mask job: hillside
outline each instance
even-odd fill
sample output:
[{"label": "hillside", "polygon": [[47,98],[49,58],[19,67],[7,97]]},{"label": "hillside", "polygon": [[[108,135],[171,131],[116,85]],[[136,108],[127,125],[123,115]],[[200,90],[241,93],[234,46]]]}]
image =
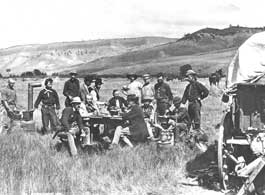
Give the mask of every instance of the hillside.
[{"label": "hillside", "polygon": [[[80,69],[83,70],[78,72],[82,75],[87,74],[92,72],[99,75],[113,75],[111,74],[119,75],[123,75],[127,73],[132,72],[138,74],[143,74],[147,72],[151,74],[156,74],[159,72],[165,72],[163,73],[178,75],[180,66],[186,64],[191,64],[194,70],[196,70],[201,76],[205,76],[219,68],[223,68],[226,73],[226,67],[229,63],[233,57],[235,53],[237,48],[233,48],[227,49],[201,53],[191,55],[179,56],[165,57],[151,60],[146,62],[124,63],[113,62],[111,63],[107,61],[104,63],[101,61],[105,59],[98,60],[92,63],[86,64],[87,68],[85,69]],[[80,66],[80,65],[74,66],[77,70]]]},{"label": "hillside", "polygon": [[6,69],[10,69],[12,74],[20,74],[21,72],[30,71],[34,69],[39,69],[42,71],[49,73],[64,71],[71,69],[71,65],[82,64],[103,57],[119,55],[123,53],[151,47],[162,44],[167,43],[171,41],[175,41],[177,39],[173,39],[161,37],[141,37],[139,38],[109,39],[105,40],[82,41],[78,42],[69,42],[45,44],[25,45],[20,46],[16,46],[0,50],[0,69],[2,73],[5,73]]},{"label": "hillside", "polygon": [[255,33],[263,31],[265,28],[251,28],[236,26],[230,26],[229,28],[221,29],[208,28],[202,29],[190,34],[187,34],[180,39],[175,39],[160,37],[147,37],[98,40],[42,44],[16,46],[0,50],[0,68],[2,75],[7,74],[6,70],[10,68],[12,74],[19,74],[26,71],[31,71],[34,69],[38,69],[49,74],[59,72],[63,74],[67,73],[71,69],[75,69],[82,75],[90,73],[94,73],[103,75],[108,74],[116,74],[121,75],[130,72],[141,74],[145,72],[149,72],[155,74],[160,71],[177,75],[179,70],[179,66],[186,64],[190,64],[202,75],[206,75],[218,68],[225,68],[231,60],[237,48],[248,38]]},{"label": "hillside", "polygon": [[196,70],[201,71],[201,74],[208,74],[208,71],[214,70],[218,67],[224,68],[231,60],[237,48],[248,38],[255,33],[263,31],[263,28],[230,27],[222,30],[218,29],[206,28],[195,32],[191,34],[187,34],[182,38],[173,42],[167,43],[150,48],[129,52],[116,56],[101,58],[75,67],[79,69],[80,73],[94,72],[100,74],[105,74],[116,73],[121,74],[132,71],[136,73],[148,72],[155,73],[161,71],[170,73],[178,71],[179,66],[188,63],[192,65]]}]

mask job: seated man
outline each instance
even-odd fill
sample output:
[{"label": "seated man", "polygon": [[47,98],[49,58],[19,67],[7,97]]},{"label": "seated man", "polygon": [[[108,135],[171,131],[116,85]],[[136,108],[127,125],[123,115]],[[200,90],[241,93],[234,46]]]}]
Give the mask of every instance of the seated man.
[{"label": "seated man", "polygon": [[84,127],[83,123],[82,118],[79,112],[81,101],[82,100],[78,97],[74,97],[71,102],[71,106],[67,107],[63,110],[62,115],[61,122],[63,131],[67,132],[67,138],[70,150],[71,155],[73,156],[77,155],[77,150],[74,139],[76,136],[84,137],[86,141],[88,142],[83,144],[87,145],[90,145],[90,130],[88,127]]},{"label": "seated man", "polygon": [[111,147],[109,148],[112,149],[114,145],[118,145],[120,139],[122,136],[124,140],[130,147],[134,147],[133,146],[126,136],[129,136],[132,141],[137,142],[144,142],[146,139],[148,135],[146,124],[144,120],[144,116],[142,110],[137,103],[139,101],[137,96],[135,95],[128,95],[127,98],[129,111],[126,113],[122,114],[122,116],[123,120],[127,120],[129,121],[129,125],[125,126],[126,127],[118,126],[115,131],[114,136]]},{"label": "seated man", "polygon": [[153,99],[148,97],[144,97],[146,98],[142,99],[142,104],[143,102],[142,108],[144,116],[144,119],[146,123],[148,132],[149,134],[149,139],[154,140],[153,130],[152,127],[154,123],[154,119],[155,111],[154,106],[152,106],[152,103]]},{"label": "seated man", "polygon": [[167,113],[168,117],[172,120],[169,120],[169,123],[173,125],[175,127],[174,130],[174,135],[176,139],[177,132],[180,135],[187,134],[191,126],[191,122],[187,109],[183,107],[180,107],[181,102],[181,98],[177,96],[173,100],[173,104],[169,109]]},{"label": "seated man", "polygon": [[99,109],[95,101],[93,101],[93,97],[91,95],[87,95],[86,97],[86,101],[85,102],[86,108],[89,114],[90,113],[99,113]]},{"label": "seated man", "polygon": [[113,97],[109,100],[108,107],[108,111],[111,112],[115,111],[120,112],[124,112],[124,111],[127,106],[128,105],[126,100],[122,97],[121,98],[120,93],[118,89],[114,89],[112,95],[113,93]]}]

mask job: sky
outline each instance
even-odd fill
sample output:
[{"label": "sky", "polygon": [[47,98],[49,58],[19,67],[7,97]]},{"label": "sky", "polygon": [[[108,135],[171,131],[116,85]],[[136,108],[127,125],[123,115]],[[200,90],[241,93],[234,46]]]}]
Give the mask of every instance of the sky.
[{"label": "sky", "polygon": [[260,27],[265,26],[265,10],[265,0],[0,0],[0,48],[10,47],[15,45],[45,43],[55,42],[88,40],[114,38],[123,38],[147,36],[160,36],[176,38],[182,37],[186,33],[191,33],[205,27],[220,28],[227,28],[230,24],[235,25],[254,27]]}]

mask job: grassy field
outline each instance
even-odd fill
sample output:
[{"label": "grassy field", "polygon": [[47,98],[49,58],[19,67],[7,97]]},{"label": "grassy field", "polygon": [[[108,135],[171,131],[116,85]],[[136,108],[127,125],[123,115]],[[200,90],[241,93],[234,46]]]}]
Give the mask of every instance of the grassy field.
[{"label": "grassy field", "polygon": [[[99,154],[86,154],[82,153],[76,158],[71,158],[66,150],[57,152],[55,148],[56,140],[52,140],[51,135],[40,136],[39,134],[26,134],[21,132],[15,134],[0,136],[0,194],[18,194],[22,192],[30,194],[34,192],[43,193],[84,194],[137,194],[141,195],[190,194],[200,194],[205,192],[201,189],[191,189],[181,185],[181,181],[185,180],[185,167],[187,162],[195,157],[198,151],[190,149],[182,143],[177,144],[174,148],[160,151],[155,144],[145,144],[132,149],[128,148],[119,149]],[[219,96],[212,95],[203,101],[202,114],[202,128],[205,129],[210,138],[210,142],[215,141],[217,133],[214,128],[220,120],[222,113],[222,107]],[[104,81],[101,92],[102,100],[107,100],[111,97],[111,93],[114,88],[121,88],[127,81],[124,79],[110,79]],[[27,108],[27,88],[28,82],[41,82],[41,80],[18,81],[16,84],[18,103],[23,107]],[[181,96],[186,84],[178,81],[171,81],[170,83],[174,96],[178,95]],[[54,82],[54,88],[59,92],[62,108],[64,104],[64,98],[62,94],[64,80],[59,80]],[[34,89],[34,100],[36,99],[36,95],[40,89]],[[201,80],[209,88],[207,80]],[[4,86],[6,82],[3,80],[0,85]]]}]

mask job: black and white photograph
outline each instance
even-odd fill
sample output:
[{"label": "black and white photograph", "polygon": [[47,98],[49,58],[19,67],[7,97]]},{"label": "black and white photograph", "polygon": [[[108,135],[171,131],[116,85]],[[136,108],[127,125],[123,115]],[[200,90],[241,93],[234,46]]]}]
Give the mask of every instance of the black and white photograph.
[{"label": "black and white photograph", "polygon": [[81,0],[1,0],[0,6],[0,195],[201,195],[265,195],[265,0]]}]

